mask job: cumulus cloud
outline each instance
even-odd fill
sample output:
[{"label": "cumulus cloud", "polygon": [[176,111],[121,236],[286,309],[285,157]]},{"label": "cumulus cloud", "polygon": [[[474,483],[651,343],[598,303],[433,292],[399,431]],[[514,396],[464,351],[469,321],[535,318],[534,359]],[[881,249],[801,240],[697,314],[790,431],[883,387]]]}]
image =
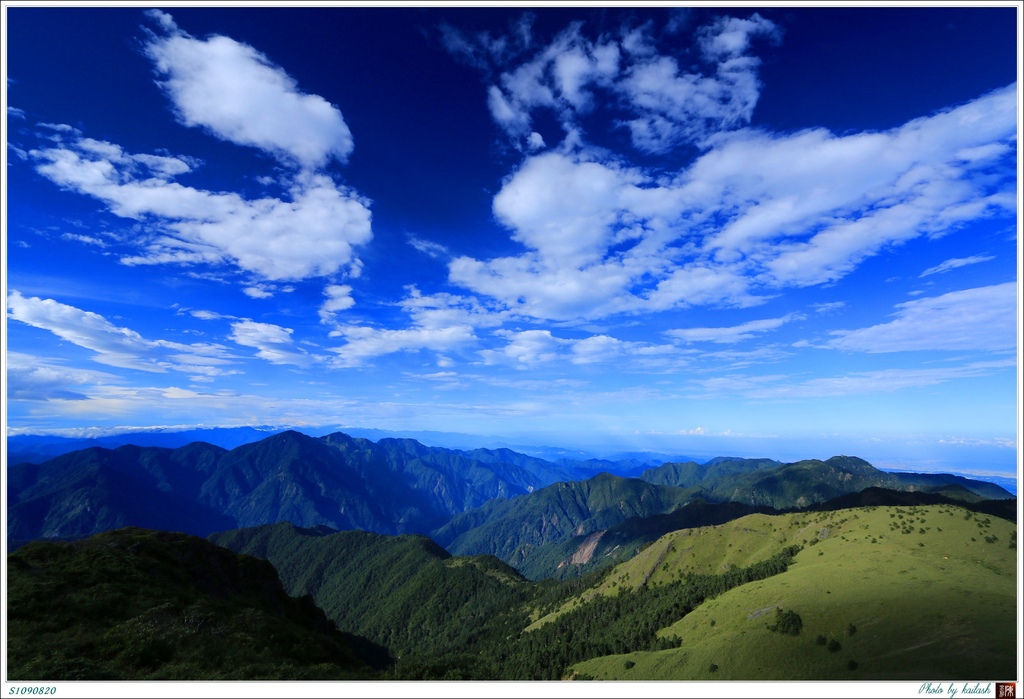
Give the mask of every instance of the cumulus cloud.
[{"label": "cumulus cloud", "polygon": [[250,320],[240,320],[231,324],[232,330],[230,339],[237,344],[258,349],[256,356],[273,364],[308,367],[320,359],[296,347],[292,338],[293,329],[267,323],[257,322]]},{"label": "cumulus cloud", "polygon": [[[664,36],[653,23],[590,36],[582,23],[573,23],[545,44],[447,30],[446,46],[489,76],[485,98],[495,121],[527,155],[493,198],[493,213],[525,251],[487,261],[459,255],[449,261],[449,281],[495,301],[512,312],[538,320],[579,321],[698,305],[748,308],[765,302],[785,287],[833,284],[870,257],[920,236],[941,237],[978,218],[1012,215],[1016,208],[1013,156],[1016,136],[1016,84],[885,131],[837,135],[818,127],[784,135],[748,127],[760,92],[756,45],[781,39],[781,28],[754,12],[748,17],[721,17],[690,31],[694,58],[686,65],[659,43]],[[604,140],[581,126],[585,117],[598,109],[630,130],[633,147],[647,153],[663,153],[683,143],[697,146],[698,156],[675,170],[649,170],[626,147],[612,153]],[[542,111],[555,116],[562,129],[562,141],[554,146],[534,128]],[[677,47],[683,25],[677,22],[669,33]]]},{"label": "cumulus cloud", "polygon": [[231,264],[269,280],[292,280],[331,275],[357,263],[353,247],[369,242],[372,236],[369,202],[324,174],[304,173],[293,179],[288,200],[269,197],[249,200],[234,192],[215,192],[184,186],[173,179],[192,170],[190,158],[131,154],[115,144],[85,138],[69,127],[53,136],[54,145],[29,151],[38,172],[63,188],[100,199],[117,216],[143,222],[145,232],[138,240],[141,253],[120,258],[124,264]]},{"label": "cumulus cloud", "polygon": [[[347,343],[331,350],[338,355],[334,365],[342,367],[359,366],[376,357],[394,353],[427,350],[443,353],[470,345],[478,341],[475,329],[479,327],[493,327],[501,324],[508,314],[483,307],[476,298],[442,293],[424,295],[414,286],[409,286],[406,297],[397,305],[410,317],[409,328],[387,329],[371,326],[351,324],[340,324],[329,334],[333,337],[343,337]],[[450,357],[440,356],[437,363],[442,366],[451,365]]]},{"label": "cumulus cloud", "polygon": [[256,49],[224,36],[215,35],[203,40],[195,38],[178,28],[169,15],[156,9],[147,13],[159,23],[164,35],[152,34],[144,49],[162,79],[160,83],[170,99],[182,124],[206,128],[217,137],[242,145],[256,147],[286,162],[313,169],[322,167],[331,158],[344,162],[353,150],[352,135],[339,110],[321,97],[301,92],[295,80]]},{"label": "cumulus cloud", "polygon": [[242,290],[245,295],[255,299],[264,299],[273,297],[273,292],[262,286],[252,286],[250,287],[246,287]]},{"label": "cumulus cloud", "polygon": [[201,163],[190,156],[129,152],[115,143],[90,138],[67,124],[39,124],[48,131],[41,146],[25,152],[38,172],[62,188],[100,200],[114,215],[137,222],[137,232],[118,241],[132,248],[119,259],[125,265],[230,265],[257,276],[243,291],[254,298],[266,298],[269,289],[257,282],[359,274],[360,264],[354,249],[372,239],[370,203],[354,190],[338,183],[323,170],[331,161],[344,162],[353,149],[352,135],[339,110],[321,97],[301,92],[296,81],[257,50],[223,35],[198,39],[181,30],[170,15],[155,9],[147,13],[160,29],[150,33],[143,49],[152,62],[180,123],[189,127],[202,127],[221,140],[262,150],[285,166],[272,184],[285,188],[286,196],[247,197],[233,191],[211,191],[190,186],[180,181],[193,175]]},{"label": "cumulus cloud", "polygon": [[328,324],[334,322],[337,313],[344,310],[351,308],[355,305],[355,301],[352,297],[352,287],[348,285],[330,285],[324,288],[324,296],[328,299],[321,305],[318,313],[322,323]]},{"label": "cumulus cloud", "polygon": [[536,149],[544,146],[544,138],[533,128],[539,111],[554,113],[567,139],[579,133],[582,119],[601,105],[611,105],[617,114],[627,114],[618,123],[630,132],[634,147],[647,152],[664,152],[682,143],[698,142],[717,130],[734,128],[749,122],[761,88],[757,75],[760,61],[748,53],[754,37],[779,38],[779,28],[756,13],[749,18],[721,18],[698,30],[691,39],[704,64],[680,66],[671,47],[662,51],[652,25],[622,27],[617,36],[607,32],[594,39],[585,35],[583,22],[572,23],[545,46],[535,47],[525,35],[496,38],[488,34],[466,35],[447,25],[442,31],[442,42],[453,54],[490,76],[499,73],[488,87],[487,102],[492,118],[521,148]]},{"label": "cumulus cloud", "polygon": [[760,82],[756,74],[761,60],[746,54],[754,37],[760,36],[778,38],[779,28],[756,13],[748,19],[721,17],[699,31],[698,44],[705,61],[714,68],[705,74],[682,68],[674,57],[663,55],[648,56],[631,66],[618,88],[639,115],[626,121],[635,146],[645,152],[663,153],[682,142],[701,142],[711,134],[745,125],[749,122],[760,93]]},{"label": "cumulus cloud", "polygon": [[824,346],[835,349],[873,353],[938,350],[957,351],[973,350],[986,351],[1010,351],[1017,347],[1017,329],[1014,323],[1009,321],[1017,316],[1017,294],[1015,281],[1007,283],[952,292],[935,297],[917,299],[897,305],[896,318],[889,322],[855,330],[838,330],[831,333],[833,337]]},{"label": "cumulus cloud", "polygon": [[472,327],[464,325],[437,328],[417,327],[393,330],[359,326],[342,326],[337,332],[346,339],[346,344],[332,350],[338,354],[337,366],[357,366],[369,359],[388,354],[406,351],[430,350],[444,352],[476,340]]},{"label": "cumulus cloud", "polygon": [[499,350],[488,349],[479,352],[486,365],[510,363],[521,369],[532,367],[540,363],[552,361],[558,357],[559,347],[571,344],[570,342],[553,336],[549,330],[510,331],[500,330],[495,332],[496,336],[507,338],[507,344]]},{"label": "cumulus cloud", "polygon": [[156,373],[163,373],[170,370],[205,375],[219,375],[224,373],[222,367],[236,358],[224,346],[204,343],[185,344],[161,340],[148,340],[133,330],[115,325],[101,315],[49,299],[25,297],[17,290],[12,290],[7,297],[7,310],[9,318],[50,332],[63,340],[94,352],[93,360],[104,365]]},{"label": "cumulus cloud", "polygon": [[620,358],[628,349],[628,345],[617,338],[602,334],[585,338],[574,343],[572,349],[572,355],[570,361],[575,364],[588,364],[609,362]]},{"label": "cumulus cloud", "polygon": [[744,128],[709,140],[707,151],[671,176],[649,172],[598,149],[584,145],[528,156],[493,199],[494,214],[526,250],[521,254],[483,261],[460,255],[449,262],[449,281],[499,302],[516,313],[544,320],[586,320],[695,305],[747,307],[763,303],[785,287],[827,284],[842,278],[871,256],[917,237],[943,237],[966,223],[981,218],[1012,215],[1016,206],[1012,151],[1007,148],[1016,138],[1016,84],[885,132],[836,136],[821,128],[783,135]]}]

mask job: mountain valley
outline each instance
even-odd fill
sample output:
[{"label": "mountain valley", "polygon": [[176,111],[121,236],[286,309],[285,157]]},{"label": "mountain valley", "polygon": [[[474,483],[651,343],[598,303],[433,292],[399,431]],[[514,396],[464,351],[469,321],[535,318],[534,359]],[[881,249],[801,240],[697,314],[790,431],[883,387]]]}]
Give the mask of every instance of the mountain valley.
[{"label": "mountain valley", "polygon": [[[887,473],[851,455],[789,463],[765,459],[716,458],[704,463],[621,464],[632,477],[592,471],[593,463],[545,460],[505,449],[449,450],[395,437],[371,441],[337,432],[317,438],[288,431],[230,449],[199,442],[179,447],[96,447],[8,468],[9,592],[11,674],[27,679],[227,678],[205,658],[236,657],[237,677],[347,679],[612,679],[671,680],[814,679],[908,679],[950,672],[956,678],[1013,677],[1016,648],[1016,498],[995,484],[948,475]],[[276,645],[239,645],[239,619],[266,604],[245,598],[253,584],[264,597],[278,584],[273,611],[259,626],[280,642],[310,622],[310,664],[284,657]],[[115,598],[146,568],[162,571],[119,608]],[[81,662],[52,650],[67,642]],[[59,585],[70,590],[66,599],[47,597]],[[129,654],[141,637],[147,652]]]}]

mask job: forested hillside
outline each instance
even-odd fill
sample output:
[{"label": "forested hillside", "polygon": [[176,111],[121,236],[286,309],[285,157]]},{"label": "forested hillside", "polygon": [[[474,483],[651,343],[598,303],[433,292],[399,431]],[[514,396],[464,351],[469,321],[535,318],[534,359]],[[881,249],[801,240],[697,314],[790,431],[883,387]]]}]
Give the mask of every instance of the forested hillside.
[{"label": "forested hillside", "polygon": [[[298,527],[285,523],[217,533],[210,539],[236,553],[185,535],[126,529],[71,543],[33,543],[9,555],[9,657],[14,675],[26,678],[323,678],[528,680],[547,679],[916,679],[939,676],[957,679],[1012,676],[1016,661],[1017,534],[1014,522],[935,495],[878,491],[868,498],[902,497],[904,503],[743,515],[744,505],[731,504],[727,524],[687,526],[676,512],[608,529],[608,536],[635,537],[636,550],[622,563],[563,580],[530,581],[493,556],[453,556],[427,537]],[[683,525],[649,542],[642,535],[674,523]]]},{"label": "forested hillside", "polygon": [[280,571],[282,582],[290,595],[312,595],[322,609],[342,628],[384,645],[398,658],[429,658],[449,652],[479,652],[522,628],[526,614],[525,603],[534,597],[535,589],[516,571],[492,556],[454,557],[428,538],[410,535],[394,537],[359,531],[310,530],[283,523],[213,534],[211,540],[234,551],[267,559]]},{"label": "forested hillside", "polygon": [[238,555],[199,538],[181,534],[129,528],[105,533],[77,542],[34,542],[7,556],[7,651],[9,680],[359,679],[372,677],[392,664],[386,650],[352,634],[341,633],[311,599],[287,597],[274,568],[266,561]]}]

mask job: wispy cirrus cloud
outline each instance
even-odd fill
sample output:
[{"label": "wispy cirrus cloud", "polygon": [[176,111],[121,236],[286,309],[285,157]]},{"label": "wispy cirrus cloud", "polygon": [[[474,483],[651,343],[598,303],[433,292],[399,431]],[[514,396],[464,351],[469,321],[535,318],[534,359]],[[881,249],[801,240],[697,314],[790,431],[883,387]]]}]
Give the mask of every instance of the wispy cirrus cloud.
[{"label": "wispy cirrus cloud", "polygon": [[898,304],[894,320],[861,329],[832,331],[833,338],[823,346],[834,349],[874,353],[939,350],[954,351],[973,350],[1003,352],[1016,349],[1017,329],[1012,321],[1016,317],[1017,287],[1015,281],[1002,284],[953,292],[934,297],[922,298]]},{"label": "wispy cirrus cloud", "polygon": [[885,369],[803,379],[784,374],[763,375],[728,375],[695,380],[691,383],[701,391],[697,397],[739,396],[755,400],[789,400],[889,393],[937,385],[957,380],[983,377],[1014,368],[1015,362],[1011,359],[991,362],[971,362],[954,366],[940,367]]},{"label": "wispy cirrus cloud", "polygon": [[724,344],[729,344],[751,339],[761,334],[778,328],[792,321],[805,318],[802,314],[792,313],[782,317],[750,321],[739,325],[730,327],[673,329],[665,331],[665,335],[682,340],[688,343],[699,342],[710,342]]},{"label": "wispy cirrus cloud", "polygon": [[111,373],[74,367],[58,360],[38,357],[19,352],[8,352],[6,356],[7,376],[7,396],[9,400],[23,400],[38,401],[61,400],[70,401],[87,400],[87,387],[99,384],[115,384],[120,382],[119,378]]},{"label": "wispy cirrus cloud", "polygon": [[944,273],[962,267],[989,261],[995,259],[993,256],[985,255],[977,255],[964,258],[952,258],[925,270],[918,276],[923,278],[930,275]]},{"label": "wispy cirrus cloud", "polygon": [[450,252],[445,246],[435,242],[422,239],[415,236],[409,236],[408,241],[411,246],[418,251],[436,259],[444,259],[450,257]]},{"label": "wispy cirrus cloud", "polygon": [[149,340],[131,329],[117,326],[101,315],[49,299],[26,297],[16,290],[11,290],[7,298],[7,312],[9,318],[50,332],[63,340],[93,352],[93,361],[110,366],[154,373],[173,371],[209,376],[221,375],[228,372],[224,367],[238,358],[223,345],[204,343],[187,344],[160,340]]},{"label": "wispy cirrus cloud", "polygon": [[484,365],[506,365],[521,369],[529,369],[545,364],[560,362],[576,365],[593,365],[614,363],[619,370],[630,370],[640,367],[653,368],[670,359],[682,364],[682,356],[679,349],[671,345],[621,340],[607,334],[592,335],[581,339],[558,337],[548,330],[511,330],[500,329],[491,334],[497,345],[478,351]]}]

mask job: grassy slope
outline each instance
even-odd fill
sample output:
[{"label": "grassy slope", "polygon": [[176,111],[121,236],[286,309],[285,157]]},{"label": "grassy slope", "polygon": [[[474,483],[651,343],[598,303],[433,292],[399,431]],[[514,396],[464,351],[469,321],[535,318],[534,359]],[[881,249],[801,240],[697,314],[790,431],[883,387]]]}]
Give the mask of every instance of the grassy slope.
[{"label": "grassy slope", "polygon": [[[778,516],[753,515],[724,525],[668,534],[632,560],[619,567],[602,585],[604,595],[649,579],[652,585],[690,571],[709,572],[764,559],[787,544],[808,542],[786,573],[737,588],[706,603],[661,633],[684,639],[680,649],[600,658],[575,665],[574,671],[600,679],[659,680],[802,679],[887,680],[1012,678],[1016,671],[1016,572],[1015,525],[1004,520],[968,512],[960,507],[942,505],[921,507],[884,507]],[[787,636],[767,630],[777,608],[796,611],[804,621],[800,636]],[[816,643],[819,634],[842,645],[835,653]]]}]

